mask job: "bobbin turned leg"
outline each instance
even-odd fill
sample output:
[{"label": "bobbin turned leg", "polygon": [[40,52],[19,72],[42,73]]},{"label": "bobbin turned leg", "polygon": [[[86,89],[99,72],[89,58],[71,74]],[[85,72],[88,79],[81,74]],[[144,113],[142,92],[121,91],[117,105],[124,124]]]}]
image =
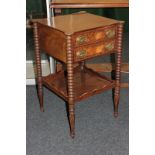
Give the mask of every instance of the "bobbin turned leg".
[{"label": "bobbin turned leg", "polygon": [[68,92],[68,102],[69,116],[70,130],[70,134],[73,139],[75,135],[75,112],[74,97],[74,87],[73,72],[73,58],[72,47],[71,36],[67,36],[67,76],[68,82],[67,80]]},{"label": "bobbin turned leg", "polygon": [[38,28],[38,27],[37,23],[34,23],[33,27],[34,37],[35,49],[35,53],[36,69],[36,73],[37,77],[36,80],[37,78],[38,90],[38,94],[40,105],[40,109],[43,113],[44,110],[43,105],[43,90],[42,81],[42,77],[41,62],[41,57],[39,43]]},{"label": "bobbin turned leg", "polygon": [[121,69],[121,64],[122,48],[122,39],[123,29],[123,25],[121,22],[118,26],[117,35],[117,46],[116,61],[116,82],[114,94],[114,116],[117,117],[118,115],[118,107],[120,95],[120,85]]}]

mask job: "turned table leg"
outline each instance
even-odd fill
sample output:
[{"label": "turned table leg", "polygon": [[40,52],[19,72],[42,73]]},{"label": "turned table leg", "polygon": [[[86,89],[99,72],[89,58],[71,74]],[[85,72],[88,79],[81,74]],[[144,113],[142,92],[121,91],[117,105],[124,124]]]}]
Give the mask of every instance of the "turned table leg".
[{"label": "turned table leg", "polygon": [[71,36],[67,36],[67,78],[68,82],[67,80],[68,92],[68,96],[69,116],[70,130],[70,134],[73,139],[75,135],[75,111],[74,96],[74,86],[73,71],[73,60],[72,45]]},{"label": "turned table leg", "polygon": [[118,26],[117,35],[117,46],[116,61],[116,82],[114,94],[114,116],[117,117],[118,115],[118,107],[120,95],[120,88],[121,72],[121,65],[122,49],[122,39],[123,29],[123,25],[121,22]]},{"label": "turned table leg", "polygon": [[37,23],[34,23],[33,27],[34,33],[34,37],[35,49],[35,53],[36,69],[37,80],[38,88],[38,93],[40,105],[40,109],[43,113],[44,110],[43,105],[43,90],[42,81],[42,77],[41,62],[41,56],[39,44],[39,38],[38,31],[38,27]]}]

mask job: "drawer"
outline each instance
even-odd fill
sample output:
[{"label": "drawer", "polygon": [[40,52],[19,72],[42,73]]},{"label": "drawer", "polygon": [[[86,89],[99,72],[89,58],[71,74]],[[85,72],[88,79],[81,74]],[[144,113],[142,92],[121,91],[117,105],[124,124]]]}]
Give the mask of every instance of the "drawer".
[{"label": "drawer", "polygon": [[88,44],[100,41],[107,41],[115,38],[116,34],[116,26],[112,26],[104,28],[103,28],[92,30],[87,31],[83,32],[82,32],[75,34],[74,41],[73,40],[74,44],[75,47]]},{"label": "drawer", "polygon": [[77,61],[83,60],[97,56],[104,54],[111,53],[115,50],[115,40],[111,40],[113,41],[104,42],[106,43],[101,42],[94,44],[80,47],[76,48],[75,47],[74,54],[74,59],[75,63]]}]

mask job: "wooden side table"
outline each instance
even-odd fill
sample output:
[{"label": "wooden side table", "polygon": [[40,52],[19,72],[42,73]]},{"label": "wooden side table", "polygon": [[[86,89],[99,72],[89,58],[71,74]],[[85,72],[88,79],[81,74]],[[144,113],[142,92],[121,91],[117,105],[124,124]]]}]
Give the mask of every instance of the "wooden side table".
[{"label": "wooden side table", "polygon": [[[48,26],[47,19],[38,20],[33,22],[34,32],[35,49],[36,63],[37,76],[38,88],[38,94],[40,103],[40,107],[41,111],[44,111],[43,104],[43,92],[42,87],[45,86],[51,90],[66,101],[68,106],[70,129],[70,134],[73,139],[75,132],[75,103],[93,95],[103,92],[105,90],[115,88],[114,99],[114,116],[117,117],[118,115],[118,108],[120,92],[120,75],[121,59],[122,45],[123,21],[119,21],[87,13],[82,13],[80,14],[75,14],[59,16],[53,17],[54,23],[52,26]],[[84,63],[84,61],[101,55],[105,55],[115,53],[117,58],[116,63],[116,79],[112,80],[103,75],[100,74],[87,67]],[[49,75],[45,77],[42,77],[40,50],[42,50],[47,54],[62,62],[64,64],[64,68],[58,72]]]}]

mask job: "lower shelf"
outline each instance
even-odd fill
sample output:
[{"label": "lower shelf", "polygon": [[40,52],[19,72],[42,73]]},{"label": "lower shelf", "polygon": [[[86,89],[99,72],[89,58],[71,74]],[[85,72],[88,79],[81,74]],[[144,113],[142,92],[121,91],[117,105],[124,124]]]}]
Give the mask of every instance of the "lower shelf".
[{"label": "lower shelf", "polygon": [[[74,101],[76,102],[99,93],[100,93],[105,90],[110,89],[115,87],[115,81],[111,80],[104,76],[97,73],[90,69],[86,68],[85,68],[81,71],[79,67],[76,67],[74,70]],[[67,74],[63,71],[61,71],[55,74],[51,74],[45,77],[43,77],[43,84],[47,87],[65,100],[68,101],[67,86]]]}]

